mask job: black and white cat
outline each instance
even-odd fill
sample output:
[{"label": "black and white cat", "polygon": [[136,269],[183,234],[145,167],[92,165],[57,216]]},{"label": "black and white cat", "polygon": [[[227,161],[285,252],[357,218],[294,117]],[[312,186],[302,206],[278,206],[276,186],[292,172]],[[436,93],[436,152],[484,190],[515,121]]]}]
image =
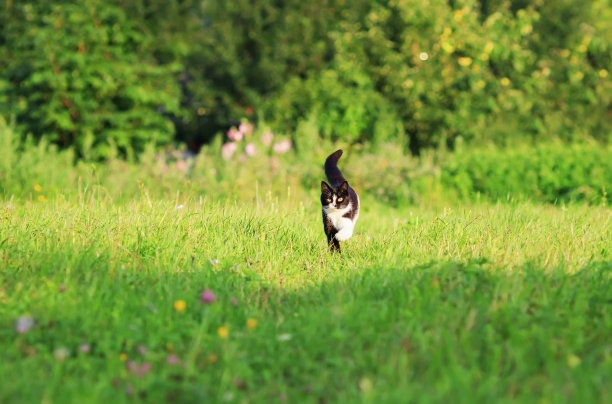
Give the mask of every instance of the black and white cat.
[{"label": "black and white cat", "polygon": [[331,251],[337,251],[341,253],[340,242],[348,240],[353,234],[355,224],[359,216],[359,198],[356,192],[350,187],[337,166],[337,162],[343,154],[343,150],[338,150],[326,158],[324,168],[329,184],[324,181],[321,182],[321,199],[324,229]]}]

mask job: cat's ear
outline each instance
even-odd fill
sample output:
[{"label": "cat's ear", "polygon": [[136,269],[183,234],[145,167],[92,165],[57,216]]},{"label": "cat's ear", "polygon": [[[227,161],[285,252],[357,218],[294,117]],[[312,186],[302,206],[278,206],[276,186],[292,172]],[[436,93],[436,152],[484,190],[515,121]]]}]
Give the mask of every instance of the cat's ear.
[{"label": "cat's ear", "polygon": [[338,189],[338,192],[341,193],[346,193],[348,190],[348,182],[346,181],[344,181],[340,186]]},{"label": "cat's ear", "polygon": [[321,184],[321,192],[324,193],[331,193],[333,192],[330,186],[324,181],[322,181]]}]

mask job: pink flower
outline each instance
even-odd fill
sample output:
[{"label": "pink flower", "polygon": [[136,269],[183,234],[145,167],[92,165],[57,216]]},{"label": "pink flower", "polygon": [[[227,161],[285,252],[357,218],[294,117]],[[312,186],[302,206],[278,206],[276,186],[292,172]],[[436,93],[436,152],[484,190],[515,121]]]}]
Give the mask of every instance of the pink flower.
[{"label": "pink flower", "polygon": [[266,131],[261,137],[260,139],[262,143],[269,147],[270,146],[271,146],[273,141],[274,135],[272,131]]},{"label": "pink flower", "polygon": [[35,320],[32,317],[28,316],[21,316],[15,321],[15,325],[16,329],[19,334],[23,334],[30,330],[35,324]]},{"label": "pink flower", "polygon": [[84,343],[79,346],[79,350],[84,353],[87,353],[91,351],[91,345]]},{"label": "pink flower", "polygon": [[188,171],[188,165],[185,161],[181,160],[180,160],[176,162],[176,168],[181,171],[186,172]]},{"label": "pink flower", "polygon": [[216,301],[216,297],[214,293],[210,289],[206,289],[201,295],[201,301],[204,303],[211,303],[215,301]]},{"label": "pink flower", "polygon": [[180,361],[179,357],[175,354],[170,354],[167,358],[167,363],[170,365],[175,365],[179,363]]},{"label": "pink flower", "polygon": [[227,143],[222,146],[222,155],[223,159],[228,160],[231,158],[236,151],[238,147],[236,143],[234,142],[229,142],[231,143]]},{"label": "pink flower", "polygon": [[247,155],[252,157],[253,156],[256,154],[256,148],[254,143],[248,143],[245,148],[245,151]]},{"label": "pink flower", "polygon": [[232,127],[229,131],[228,129],[227,135],[230,140],[237,141],[241,141],[244,135],[244,133],[243,132],[238,130],[234,127]]},{"label": "pink flower", "polygon": [[273,147],[274,152],[277,153],[281,154],[286,153],[291,149],[291,141],[289,140],[282,140],[282,141],[275,143]]},{"label": "pink flower", "polygon": [[240,133],[241,133],[246,136],[249,136],[253,131],[253,125],[252,123],[244,122],[240,124],[238,129]]},{"label": "pink flower", "polygon": [[143,362],[143,363],[139,365],[134,361],[129,361],[126,365],[126,369],[134,374],[138,377],[144,377],[147,373],[151,371],[152,367],[152,365],[148,362]]},{"label": "pink flower", "polygon": [[147,347],[141,344],[137,347],[138,352],[142,355],[145,355],[147,352]]}]

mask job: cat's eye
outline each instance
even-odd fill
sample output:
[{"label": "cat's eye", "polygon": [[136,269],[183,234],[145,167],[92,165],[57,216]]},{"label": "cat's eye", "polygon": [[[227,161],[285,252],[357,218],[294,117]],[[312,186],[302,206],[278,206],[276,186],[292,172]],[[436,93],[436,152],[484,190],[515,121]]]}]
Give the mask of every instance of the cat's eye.
[{"label": "cat's eye", "polygon": [[333,202],[331,201],[333,200],[328,198],[327,201],[329,203]]},{"label": "cat's eye", "polygon": [[337,202],[342,202],[344,198],[342,197],[341,197],[337,199]]}]

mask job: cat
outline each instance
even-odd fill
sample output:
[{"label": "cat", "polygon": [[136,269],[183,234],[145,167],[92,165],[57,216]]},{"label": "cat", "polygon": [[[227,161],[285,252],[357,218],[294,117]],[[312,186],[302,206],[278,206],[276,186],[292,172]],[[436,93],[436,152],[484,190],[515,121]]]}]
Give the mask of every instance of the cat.
[{"label": "cat", "polygon": [[351,238],[353,234],[355,224],[359,216],[360,205],[358,196],[354,189],[350,187],[337,166],[337,162],[343,154],[343,150],[338,150],[327,157],[324,167],[329,184],[324,181],[321,182],[321,199],[324,230],[328,240],[328,244],[332,252],[336,251],[341,253],[340,243]]}]

